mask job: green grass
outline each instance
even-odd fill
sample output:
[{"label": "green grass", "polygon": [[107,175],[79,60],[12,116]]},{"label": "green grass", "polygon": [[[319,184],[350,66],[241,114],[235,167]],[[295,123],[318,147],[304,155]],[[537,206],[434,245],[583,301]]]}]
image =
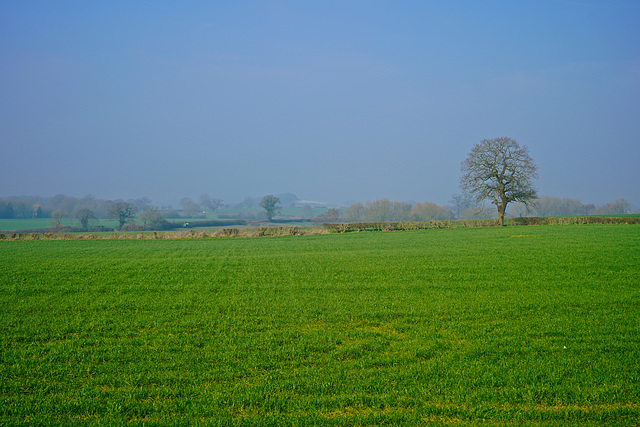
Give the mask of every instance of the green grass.
[{"label": "green grass", "polygon": [[[32,218],[28,219],[0,219],[0,230],[13,230],[36,229],[46,229],[50,227],[50,218]],[[73,220],[67,218],[63,218],[62,222],[65,226],[69,226],[73,225]]]},{"label": "green grass", "polygon": [[246,425],[445,425],[637,425],[640,413],[640,227],[633,225],[586,225],[358,233],[249,239],[0,241],[0,424],[119,423]]}]

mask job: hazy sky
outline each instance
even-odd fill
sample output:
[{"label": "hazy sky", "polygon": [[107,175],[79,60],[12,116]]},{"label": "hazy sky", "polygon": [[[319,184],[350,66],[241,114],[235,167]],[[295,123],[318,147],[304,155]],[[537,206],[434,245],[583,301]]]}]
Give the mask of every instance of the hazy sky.
[{"label": "hazy sky", "polygon": [[263,1],[41,1],[3,0],[0,6],[0,196],[63,194],[113,199],[149,196],[158,205],[206,193],[231,203],[248,196],[293,192],[303,199],[342,202],[380,199],[446,202],[459,190],[460,165],[474,144],[482,139],[508,135],[528,147],[539,168],[538,188],[541,195],[578,198],[585,203],[603,204],[623,197],[640,206],[640,0],[603,0]]}]

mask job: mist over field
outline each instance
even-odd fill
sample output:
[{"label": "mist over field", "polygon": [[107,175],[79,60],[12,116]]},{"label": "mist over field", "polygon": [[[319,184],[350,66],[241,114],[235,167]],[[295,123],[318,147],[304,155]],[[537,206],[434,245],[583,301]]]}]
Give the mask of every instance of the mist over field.
[{"label": "mist over field", "polygon": [[34,2],[3,1],[0,8],[0,198],[25,195],[49,197],[59,194],[126,200],[147,197],[156,205],[177,207],[184,196],[196,200],[205,193],[233,204],[270,194],[295,193],[300,199],[341,206],[381,199],[446,204],[459,191],[460,165],[473,145],[485,138],[508,136],[527,146],[539,169],[538,194],[600,206],[625,198],[637,209],[640,204],[638,177],[640,120],[640,2],[598,0],[519,2],[462,0],[454,2],[301,2],[271,1],[227,2]]}]

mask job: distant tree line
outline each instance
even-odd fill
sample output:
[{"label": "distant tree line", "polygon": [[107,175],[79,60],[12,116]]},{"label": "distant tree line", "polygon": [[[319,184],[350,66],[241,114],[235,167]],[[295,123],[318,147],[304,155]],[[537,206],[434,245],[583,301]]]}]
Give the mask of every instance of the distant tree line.
[{"label": "distant tree line", "polygon": [[[0,199],[0,218],[8,219],[13,218],[51,218],[55,217],[74,218],[82,211],[86,214],[88,210],[96,218],[107,218],[110,210],[114,204],[126,201],[120,200],[113,200],[99,199],[89,195],[79,198],[60,194],[52,197],[28,196],[12,197]],[[151,200],[146,197],[142,198],[127,200],[126,202],[132,204],[139,211],[141,211],[151,204]]]},{"label": "distant tree line", "polygon": [[454,215],[449,206],[440,206],[434,203],[429,202],[417,203],[413,205],[407,202],[391,201],[387,199],[381,199],[365,203],[359,202],[351,205],[344,210],[343,217],[343,221],[348,222],[380,222],[391,221],[395,222],[406,221],[423,221],[453,219]]},{"label": "distant tree line", "polygon": [[[147,197],[125,200],[119,199],[115,200],[101,199],[89,195],[79,198],[60,194],[52,197],[30,196],[16,196],[0,199],[0,219],[47,218],[59,217],[64,218],[107,219],[113,216],[112,210],[115,205],[124,203],[132,206],[136,213],[141,213],[150,208],[160,211],[167,218],[180,218],[181,214],[170,206],[153,206],[151,200]],[[203,215],[204,209],[210,214],[223,205],[222,200],[213,198],[207,194],[203,194],[200,198],[200,203],[195,202],[188,198],[181,199],[182,214],[191,218]]]},{"label": "distant tree line", "polygon": [[[79,198],[60,194],[52,197],[23,196],[0,199],[0,219],[41,218],[51,218],[51,229],[64,230],[63,218],[77,219],[80,230],[95,229],[99,219],[110,219],[118,221],[118,228],[160,230],[176,226],[167,222],[167,218],[207,218],[220,208],[251,209],[261,206],[266,212],[252,212],[258,217],[271,219],[279,213],[282,205],[281,196],[268,195],[260,199],[245,198],[244,202],[234,205],[224,205],[222,200],[213,198],[206,194],[201,196],[198,203],[188,198],[183,198],[180,203],[182,209],[178,211],[168,206],[158,207],[151,204],[151,200],[147,197],[125,200],[113,200],[99,199],[89,195]],[[478,205],[471,194],[463,193],[453,195],[448,205],[440,205],[427,201],[419,203],[400,202],[383,199],[363,203],[357,202],[345,208],[340,216],[338,209],[330,209],[324,213],[314,217],[312,208],[308,205],[301,207],[301,217],[310,219],[315,222],[379,222],[426,221],[460,219],[479,219],[496,218],[496,210]],[[512,203],[506,217],[535,217],[631,214],[631,204],[623,198],[601,206],[584,204],[578,199],[542,196],[533,200],[527,205],[517,202]],[[286,195],[286,203],[291,206],[297,198],[293,195]],[[235,212],[244,218],[251,213]]]},{"label": "distant tree line", "polygon": [[440,205],[428,201],[417,203],[402,202],[385,199],[376,200],[364,203],[358,202],[344,209],[342,221],[347,222],[378,222],[431,221],[461,219],[486,219],[495,217],[495,212],[477,206],[471,196],[467,194],[457,194],[452,197],[449,205]]},{"label": "distant tree line", "polygon": [[541,196],[533,201],[529,207],[517,203],[513,205],[509,212],[509,216],[514,217],[522,216],[539,217],[572,216],[605,215],[618,215],[631,213],[631,203],[624,199],[621,199],[599,206],[592,204],[583,204],[579,199],[565,198],[561,198],[546,196]]},{"label": "distant tree line", "polygon": [[[82,231],[99,230],[106,227],[97,225],[98,219],[117,220],[119,229],[140,230],[144,229],[153,230],[161,230],[171,228],[176,225],[168,223],[167,218],[180,218],[179,214],[169,206],[160,208],[151,204],[151,200],[146,197],[126,200],[116,200],[98,199],[90,195],[79,198],[60,194],[52,197],[25,196],[0,199],[0,219],[50,218],[50,228],[55,231],[67,231],[63,219],[67,218],[77,220]],[[183,213],[194,216],[201,212],[202,207],[189,199],[182,199]],[[221,200],[212,198],[206,194],[201,197],[201,204],[212,212],[222,204]]]},{"label": "distant tree line", "polygon": [[[430,202],[426,202],[411,204],[407,202],[391,201],[384,199],[364,203],[360,202],[351,205],[344,209],[341,220],[345,222],[376,222],[429,221],[459,219],[488,219],[496,217],[496,212],[488,207],[476,205],[472,196],[465,194],[457,194],[452,197],[448,205],[440,205]],[[530,203],[528,207],[522,203],[514,203],[507,213],[507,217],[537,217],[604,215],[617,215],[631,213],[631,205],[624,198],[601,206],[596,206],[592,204],[583,204],[580,200],[576,199],[541,196]]]}]

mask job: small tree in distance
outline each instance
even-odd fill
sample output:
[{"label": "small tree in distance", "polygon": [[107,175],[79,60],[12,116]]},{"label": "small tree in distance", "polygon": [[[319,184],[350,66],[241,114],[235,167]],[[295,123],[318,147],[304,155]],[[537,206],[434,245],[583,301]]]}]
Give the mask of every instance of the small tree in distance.
[{"label": "small tree in distance", "polygon": [[410,219],[414,221],[424,221],[447,220],[452,219],[453,214],[449,208],[445,206],[440,206],[431,202],[416,203],[411,209],[410,214]]},{"label": "small tree in distance", "polygon": [[82,228],[84,231],[88,231],[89,227],[89,221],[93,219],[97,219],[93,211],[89,209],[85,208],[83,208],[76,213],[76,218],[80,221]]},{"label": "small tree in distance", "polygon": [[132,203],[124,202],[118,202],[113,205],[109,210],[107,219],[114,219],[118,220],[120,229],[121,229],[127,221],[134,218],[137,213],[137,209]]},{"label": "small tree in distance", "polygon": [[223,205],[223,200],[221,199],[216,199],[207,194],[204,194],[200,196],[200,205],[208,209],[209,213],[213,214],[215,211],[217,209]]},{"label": "small tree in distance", "polygon": [[149,230],[163,230],[169,228],[170,224],[161,214],[157,207],[150,205],[144,208],[144,210],[139,217],[143,224],[143,228]]},{"label": "small tree in distance", "polygon": [[181,199],[180,203],[183,208],[183,211],[186,216],[190,218],[194,218],[200,214],[201,208],[199,204],[195,202],[191,199],[187,197]]},{"label": "small tree in distance", "polygon": [[50,227],[52,232],[59,233],[65,232],[69,229],[63,223],[63,219],[68,217],[67,213],[61,210],[57,210],[51,213]]},{"label": "small tree in distance", "polygon": [[267,217],[268,221],[272,221],[273,217],[277,214],[281,212],[282,208],[281,206],[275,206],[280,203],[280,198],[273,195],[267,195],[262,198],[260,203],[260,207],[264,209]]},{"label": "small tree in distance", "polygon": [[461,219],[464,211],[468,209],[473,208],[475,204],[473,198],[473,196],[467,193],[461,193],[459,194],[454,194],[449,202],[453,213],[456,219]]},{"label": "small tree in distance", "polygon": [[528,206],[537,196],[537,191],[533,185],[532,180],[537,177],[537,167],[528,153],[528,147],[519,145],[515,140],[508,137],[501,137],[492,139],[484,139],[473,147],[467,158],[461,165],[462,175],[460,182],[460,186],[463,191],[476,196],[476,202],[481,203],[488,200],[497,207],[499,225],[503,225],[507,205],[512,202],[522,202]]},{"label": "small tree in distance", "polygon": [[365,213],[365,207],[362,202],[358,202],[351,205],[344,210],[343,219],[347,222],[355,222],[362,221]]},{"label": "small tree in distance", "polygon": [[313,217],[313,222],[326,222],[324,223],[336,222],[339,218],[339,212],[338,210],[334,208],[330,208],[324,213],[319,215],[314,218]]}]

